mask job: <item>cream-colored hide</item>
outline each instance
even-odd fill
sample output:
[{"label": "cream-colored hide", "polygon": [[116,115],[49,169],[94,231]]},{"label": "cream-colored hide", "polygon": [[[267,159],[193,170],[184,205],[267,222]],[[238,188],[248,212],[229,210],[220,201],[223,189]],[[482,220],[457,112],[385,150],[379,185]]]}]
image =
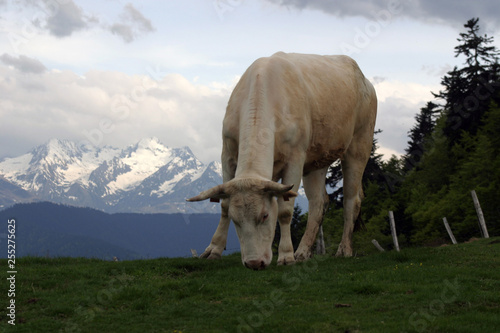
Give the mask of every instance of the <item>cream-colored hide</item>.
[{"label": "cream-colored hide", "polygon": [[[311,249],[328,203],[328,198],[325,187],[325,179],[328,168],[337,159],[341,159],[344,181],[344,232],[336,255],[351,256],[354,221],[359,213],[362,196],[361,179],[371,151],[377,106],[375,90],[362,73],[354,60],[346,56],[325,56],[301,54],[287,54],[280,52],[270,57],[257,59],[246,71],[235,88],[230,98],[223,123],[223,145],[222,154],[223,184],[206,191],[187,201],[197,201],[209,199],[221,199],[221,219],[210,244],[201,257],[212,259],[220,258],[225,247],[230,219],[234,222],[240,242],[243,265],[253,269],[262,269],[270,264],[272,257],[271,247],[277,218],[281,229],[278,264],[291,264],[298,260],[305,260],[311,257]],[[301,179],[309,202],[309,214],[305,233],[294,255],[290,232],[290,224],[293,213],[294,201]]]}]

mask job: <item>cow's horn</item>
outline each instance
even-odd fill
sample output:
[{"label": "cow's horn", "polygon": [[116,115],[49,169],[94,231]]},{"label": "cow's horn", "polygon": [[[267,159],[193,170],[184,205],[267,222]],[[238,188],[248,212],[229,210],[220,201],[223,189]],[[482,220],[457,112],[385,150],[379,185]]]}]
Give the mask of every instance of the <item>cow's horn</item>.
[{"label": "cow's horn", "polygon": [[218,199],[225,198],[228,196],[225,192],[225,184],[221,184],[203,192],[196,196],[188,199],[186,201],[190,202],[201,201],[211,198]]},{"label": "cow's horn", "polygon": [[264,191],[267,192],[273,192],[274,194],[278,194],[286,192],[291,190],[294,186],[293,184],[291,185],[286,185],[271,181],[267,181],[264,186]]}]

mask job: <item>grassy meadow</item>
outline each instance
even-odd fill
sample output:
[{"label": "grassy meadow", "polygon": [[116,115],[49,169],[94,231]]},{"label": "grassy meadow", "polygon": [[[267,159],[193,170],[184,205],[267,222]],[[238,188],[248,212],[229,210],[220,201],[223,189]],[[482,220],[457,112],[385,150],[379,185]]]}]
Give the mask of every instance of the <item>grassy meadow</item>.
[{"label": "grassy meadow", "polygon": [[[8,324],[9,317],[3,314],[0,323],[0,332],[288,332],[498,332],[500,328],[500,238],[489,238],[465,244],[434,248],[412,248],[352,258],[337,258],[330,256],[317,256],[307,262],[289,266],[272,266],[263,271],[251,271],[242,266],[239,254],[225,256],[221,261],[210,261],[193,258],[178,258],[114,262],[79,258],[21,258],[16,261],[17,272],[15,286],[16,326]],[[7,292],[10,282],[2,278],[2,309],[8,306]],[[8,272],[7,261],[3,258],[0,265]]]}]

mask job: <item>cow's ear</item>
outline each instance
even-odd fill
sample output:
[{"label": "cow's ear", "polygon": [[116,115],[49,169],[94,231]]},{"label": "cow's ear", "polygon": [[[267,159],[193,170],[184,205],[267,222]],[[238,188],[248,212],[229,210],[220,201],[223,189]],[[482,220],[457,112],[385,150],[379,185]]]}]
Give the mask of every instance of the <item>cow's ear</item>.
[{"label": "cow's ear", "polygon": [[205,200],[210,199],[211,202],[219,202],[220,199],[224,199],[229,197],[229,196],[226,192],[225,184],[221,184],[201,193],[198,195],[194,197],[187,199],[186,200],[186,201],[191,202],[201,201]]}]

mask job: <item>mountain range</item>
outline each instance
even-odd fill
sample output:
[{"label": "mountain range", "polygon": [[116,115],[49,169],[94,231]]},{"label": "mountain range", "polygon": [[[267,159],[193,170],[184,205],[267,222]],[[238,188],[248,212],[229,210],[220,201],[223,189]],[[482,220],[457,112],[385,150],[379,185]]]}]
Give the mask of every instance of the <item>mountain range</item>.
[{"label": "mountain range", "polygon": [[3,159],[0,163],[0,208],[5,208],[17,203],[40,201],[46,201],[80,207],[89,207],[110,213],[121,212],[148,213],[216,213],[220,211],[219,204],[207,202],[188,203],[184,200],[222,182],[220,163],[215,161],[206,165],[197,159],[189,147],[171,148],[164,145],[156,138],[146,138],[123,149],[107,146],[102,147],[80,144],[67,140],[53,139],[18,157]]}]

